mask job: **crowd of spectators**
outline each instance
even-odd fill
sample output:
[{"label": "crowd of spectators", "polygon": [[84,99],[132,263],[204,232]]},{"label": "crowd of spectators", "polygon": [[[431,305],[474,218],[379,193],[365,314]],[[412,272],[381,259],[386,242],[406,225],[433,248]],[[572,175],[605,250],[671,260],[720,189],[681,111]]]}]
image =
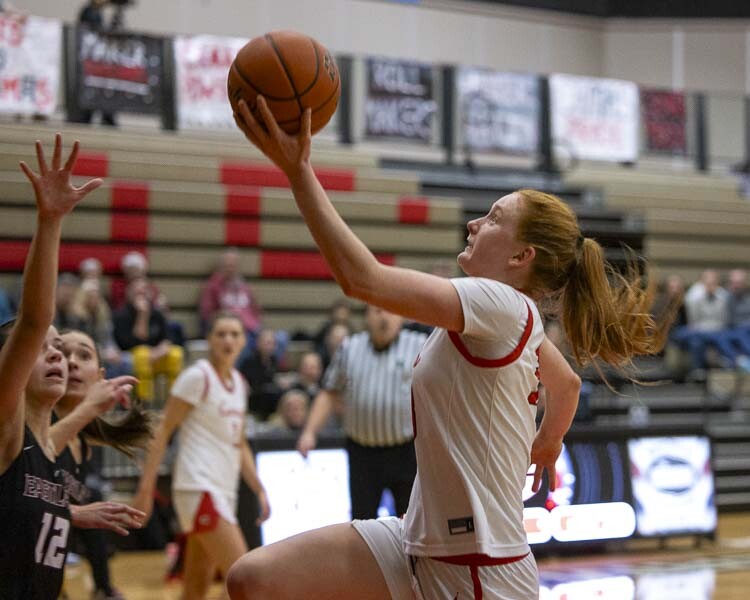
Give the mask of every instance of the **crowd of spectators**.
[{"label": "crowd of spectators", "polygon": [[[101,262],[93,257],[80,262],[78,273],[61,273],[56,293],[56,326],[61,330],[80,329],[96,340],[108,377],[132,373],[139,378],[138,394],[145,401],[154,400],[154,378],[163,374],[170,383],[185,366],[185,336],[181,324],[172,320],[166,296],[149,276],[147,258],[139,252],[131,252],[122,257],[120,272],[105,280]],[[353,333],[351,305],[344,298],[333,303],[328,318],[316,332],[296,331],[291,337],[308,349],[289,361],[287,354],[289,333],[264,328],[262,310],[250,284],[242,275],[239,254],[234,248],[222,253],[216,269],[203,284],[197,308],[199,321],[204,326],[216,311],[232,311],[240,316],[249,341],[236,366],[249,383],[248,408],[261,431],[296,435],[302,426],[312,402],[320,390],[321,379],[336,350],[344,338]],[[688,286],[680,276],[671,275],[661,283],[655,309],[656,314],[674,313],[674,320],[663,358],[664,368],[673,381],[705,381],[709,368],[732,369],[750,373],[750,289],[746,270],[738,269],[729,271],[723,283],[717,270],[710,269],[703,272],[699,280]],[[0,323],[12,317],[15,310],[14,300],[18,291],[0,289]],[[565,337],[553,321],[547,327],[548,336],[563,347]]]},{"label": "crowd of spectators", "polygon": [[[171,318],[168,299],[150,275],[147,257],[133,250],[122,257],[119,271],[105,277],[101,261],[92,256],[80,262],[77,273],[65,272],[60,274],[55,298],[56,308],[55,325],[62,331],[74,329],[83,331],[95,340],[108,378],[131,373],[138,378],[137,394],[145,402],[152,402],[158,395],[155,383],[159,376],[164,376],[167,387],[195,356],[187,356],[188,347],[182,325]],[[216,268],[202,285],[196,308],[201,336],[206,325],[217,311],[231,311],[239,316],[246,330],[248,342],[236,365],[249,384],[248,409],[257,425],[257,431],[296,435],[303,425],[312,401],[318,393],[324,371],[342,340],[353,332],[351,307],[345,299],[338,300],[331,305],[329,317],[317,331],[294,331],[294,340],[305,342],[300,346],[305,350],[290,359],[287,352],[290,337],[288,332],[264,328],[262,310],[250,284],[241,273],[240,254],[236,249],[228,249],[220,257]],[[21,290],[0,289],[0,323],[13,318],[16,308],[14,300]]]}]

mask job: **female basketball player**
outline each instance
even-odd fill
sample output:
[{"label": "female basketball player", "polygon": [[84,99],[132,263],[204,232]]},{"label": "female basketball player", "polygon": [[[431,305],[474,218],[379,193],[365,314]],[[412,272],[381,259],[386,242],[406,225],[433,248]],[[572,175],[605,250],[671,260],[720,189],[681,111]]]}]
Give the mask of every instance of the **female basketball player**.
[{"label": "female basketball player", "polygon": [[[574,213],[556,197],[532,190],[522,190],[497,199],[486,216],[468,222],[468,243],[457,259],[467,277],[452,280],[380,264],[338,215],[310,166],[310,110],[303,113],[301,133],[292,138],[281,131],[262,97],[258,99],[259,123],[243,101],[235,118],[245,135],[287,175],[299,209],[343,292],[412,320],[437,326],[414,363],[413,411],[418,471],[406,517],[330,526],[250,552],[233,567],[227,582],[231,598],[423,598],[429,600],[457,598],[538,598],[538,577],[522,522],[522,493],[529,464],[535,464],[534,489],[538,489],[543,470],[554,488],[554,466],[576,408],[580,380],[545,336],[536,302],[550,296],[560,296],[563,321],[576,359],[583,363],[597,359],[618,365],[626,364],[634,354],[655,351],[659,341],[648,313],[649,297],[637,282],[618,277],[614,289],[609,286],[602,250],[594,240],[583,238]],[[538,432],[534,430],[539,378],[547,391],[546,410]]]},{"label": "female basketball player", "polygon": [[188,534],[184,570],[184,600],[204,598],[217,570],[225,577],[233,563],[248,550],[236,518],[237,495],[240,474],[257,496],[261,510],[258,522],[267,519],[270,513],[265,491],[257,476],[253,458],[245,437],[245,423],[247,403],[247,387],[234,365],[245,344],[245,336],[242,322],[233,313],[219,312],[212,320],[208,334],[209,358],[200,360],[183,372],[172,386],[162,423],[158,428],[143,470],[134,506],[147,513],[151,511],[158,469],[173,432],[180,428],[179,447],[172,480],[173,501],[183,532]]},{"label": "female basketball player", "polygon": [[[71,502],[81,504],[101,499],[101,494],[98,490],[87,487],[86,480],[90,470],[91,444],[111,446],[132,457],[135,448],[145,448],[152,436],[150,414],[145,412],[138,406],[133,406],[113,423],[99,416],[108,406],[99,406],[97,397],[89,392],[106,384],[97,346],[92,338],[84,332],[75,330],[62,333],[63,351],[68,363],[68,377],[65,395],[56,403],[54,411],[59,419],[49,430],[58,455],[58,464],[70,474]],[[86,556],[91,565],[95,586],[95,598],[114,599],[122,597],[111,585],[108,553],[105,536],[101,530],[91,529],[78,531],[86,551]],[[82,424],[84,429],[65,445],[71,431],[79,431]]]},{"label": "female basketball player", "polygon": [[[85,195],[100,186],[101,180],[93,180],[78,188],[71,185],[69,176],[79,150],[76,142],[67,161],[62,165],[62,139],[57,133],[51,166],[47,165],[40,141],[35,144],[40,174],[35,173],[22,161],[21,167],[31,183],[35,193],[37,209],[37,227],[27,256],[23,279],[23,294],[17,320],[0,335],[0,538],[0,597],[12,599],[56,599],[61,587],[71,522],[80,527],[106,527],[127,535],[126,528],[140,526],[141,513],[126,506],[113,503],[96,503],[82,507],[69,508],[63,477],[56,463],[53,445],[48,435],[52,407],[65,391],[68,365],[61,351],[62,341],[52,324],[62,220]],[[128,390],[126,383],[110,382],[106,391],[110,395],[126,394]]]}]

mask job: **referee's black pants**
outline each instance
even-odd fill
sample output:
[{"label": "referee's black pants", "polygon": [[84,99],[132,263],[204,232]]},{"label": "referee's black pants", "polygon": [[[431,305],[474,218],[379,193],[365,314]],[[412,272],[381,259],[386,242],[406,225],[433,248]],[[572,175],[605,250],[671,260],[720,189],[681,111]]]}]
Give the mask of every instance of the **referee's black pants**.
[{"label": "referee's black pants", "polygon": [[413,441],[393,446],[364,446],[348,438],[346,446],[349,460],[349,481],[352,515],[352,519],[366,519],[377,518],[377,511],[383,490],[389,488],[394,498],[397,515],[402,516],[406,511],[417,468]]}]

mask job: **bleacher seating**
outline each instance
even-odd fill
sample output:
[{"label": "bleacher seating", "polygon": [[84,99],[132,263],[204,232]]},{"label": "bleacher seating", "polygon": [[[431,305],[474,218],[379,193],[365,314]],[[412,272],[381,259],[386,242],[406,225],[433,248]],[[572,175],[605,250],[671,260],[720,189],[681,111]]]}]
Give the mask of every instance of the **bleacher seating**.
[{"label": "bleacher seating", "polygon": [[[117,274],[121,257],[134,248],[148,255],[150,275],[167,295],[174,319],[182,322],[191,338],[199,333],[196,308],[200,287],[227,246],[240,247],[243,271],[257,292],[266,325],[292,330],[315,330],[325,318],[328,307],[340,293],[298,213],[283,175],[247,144],[229,138],[225,141],[146,131],[137,135],[71,126],[62,130],[67,144],[78,137],[83,145],[74,173],[83,177],[106,177],[106,185],[89,196],[64,223],[61,270],[75,271],[83,258],[96,255],[102,262],[107,275]],[[462,243],[462,212],[459,200],[420,197],[417,176],[376,169],[374,158],[330,146],[315,153],[316,171],[342,215],[382,262],[427,269],[437,260],[454,258]],[[34,226],[34,207],[28,184],[17,167],[20,158],[34,166],[33,139],[52,139],[53,129],[42,126],[7,125],[0,134],[0,219],[4,225],[0,240],[0,285],[17,279]]]},{"label": "bleacher seating", "polygon": [[566,174],[566,182],[572,185],[598,187],[603,191],[605,206],[642,215],[645,221],[644,254],[660,276],[679,274],[688,282],[695,281],[705,268],[716,268],[722,270],[750,267],[750,252],[740,250],[750,246],[750,201],[739,196],[737,179],[731,176],[703,175],[691,172],[680,173],[648,172],[641,169],[625,169],[617,167],[603,167],[595,168],[586,166]]}]

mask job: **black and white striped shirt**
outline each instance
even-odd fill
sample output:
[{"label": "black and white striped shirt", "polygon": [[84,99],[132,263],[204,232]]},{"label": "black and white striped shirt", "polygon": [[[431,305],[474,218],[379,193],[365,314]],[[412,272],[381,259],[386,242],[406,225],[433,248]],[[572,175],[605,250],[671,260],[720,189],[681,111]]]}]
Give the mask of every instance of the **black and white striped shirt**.
[{"label": "black and white striped shirt", "polygon": [[345,406],[343,423],[346,434],[357,443],[367,446],[391,446],[408,442],[413,438],[411,414],[411,388],[413,364],[428,335],[414,331],[401,330],[398,336],[386,349],[379,351],[374,349],[368,331],[345,338],[324,375],[322,388],[340,393]]}]

